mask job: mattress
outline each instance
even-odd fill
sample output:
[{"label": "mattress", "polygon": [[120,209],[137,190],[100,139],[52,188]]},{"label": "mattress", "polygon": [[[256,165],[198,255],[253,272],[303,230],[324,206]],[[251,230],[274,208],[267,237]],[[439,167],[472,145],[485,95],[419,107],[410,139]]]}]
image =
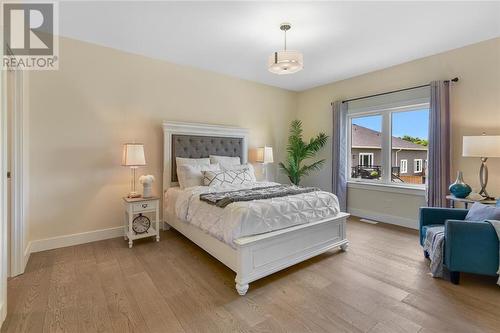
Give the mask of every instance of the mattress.
[{"label": "mattress", "polygon": [[254,235],[265,233],[302,224],[314,222],[327,218],[333,217],[340,212],[338,200],[334,194],[322,191],[317,191],[284,197],[232,203],[223,209],[200,200],[199,195],[203,193],[227,191],[247,188],[279,185],[272,182],[255,182],[242,185],[210,186],[198,186],[185,189],[171,188],[166,193],[166,203],[167,212],[185,223],[190,223],[229,245],[235,247],[233,241],[239,238]]}]

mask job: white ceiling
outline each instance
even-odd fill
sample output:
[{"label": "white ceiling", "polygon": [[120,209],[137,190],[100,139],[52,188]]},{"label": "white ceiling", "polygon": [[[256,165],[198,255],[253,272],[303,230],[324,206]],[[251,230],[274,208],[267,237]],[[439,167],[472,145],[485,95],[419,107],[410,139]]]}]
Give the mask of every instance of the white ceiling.
[{"label": "white ceiling", "polygon": [[[296,2],[71,2],[60,3],[60,34],[66,36],[134,53],[209,70],[282,88],[298,91],[365,73],[488,39],[500,36],[500,2]],[[288,34],[288,48],[299,50],[304,54],[304,70],[295,74],[278,76],[267,71],[267,57],[273,52],[282,48],[283,37],[278,25],[284,21],[292,23],[292,29]]]}]

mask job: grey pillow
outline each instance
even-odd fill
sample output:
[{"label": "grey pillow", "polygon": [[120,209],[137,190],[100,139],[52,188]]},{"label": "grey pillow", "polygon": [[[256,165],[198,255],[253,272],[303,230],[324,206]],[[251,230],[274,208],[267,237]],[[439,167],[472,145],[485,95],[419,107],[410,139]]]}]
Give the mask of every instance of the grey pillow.
[{"label": "grey pillow", "polygon": [[475,202],[467,214],[465,220],[472,221],[496,220],[500,220],[500,207],[495,207],[490,205],[486,205]]}]

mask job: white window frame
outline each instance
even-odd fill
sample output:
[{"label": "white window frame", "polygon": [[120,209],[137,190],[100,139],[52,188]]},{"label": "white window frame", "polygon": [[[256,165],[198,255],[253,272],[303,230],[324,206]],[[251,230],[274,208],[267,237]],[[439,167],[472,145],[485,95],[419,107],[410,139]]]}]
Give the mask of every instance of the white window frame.
[{"label": "white window frame", "polygon": [[[423,159],[414,159],[414,173],[419,173],[423,172]],[[419,164],[420,168],[417,167]]]},{"label": "white window frame", "polygon": [[353,113],[348,112],[346,125],[347,127],[347,146],[346,148],[347,156],[352,156],[351,144],[352,134],[352,123],[353,119],[371,116],[382,116],[382,124],[381,137],[382,143],[381,160],[382,176],[378,179],[368,179],[350,178],[350,172],[352,169],[352,158],[347,158],[349,174],[348,183],[352,184],[357,183],[364,183],[368,185],[385,186],[392,188],[406,188],[420,190],[425,190],[425,184],[393,183],[391,178],[392,170],[392,114],[394,113],[421,110],[430,108],[430,103],[422,100],[409,101],[407,106],[371,108]]},{"label": "white window frame", "polygon": [[[408,171],[408,160],[406,159],[401,159],[400,162],[400,172],[401,174],[405,173],[405,175]],[[403,166],[404,164],[404,168]]]},{"label": "white window frame", "polygon": [[368,156],[369,158],[369,162],[368,166],[373,166],[374,153],[359,153],[358,156],[358,165],[363,165],[362,162],[362,160],[364,156]]}]

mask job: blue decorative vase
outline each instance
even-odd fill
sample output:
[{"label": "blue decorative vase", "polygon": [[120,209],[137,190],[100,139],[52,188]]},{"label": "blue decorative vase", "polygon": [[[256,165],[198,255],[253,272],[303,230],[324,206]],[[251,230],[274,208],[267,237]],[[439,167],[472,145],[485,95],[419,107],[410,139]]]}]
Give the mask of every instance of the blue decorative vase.
[{"label": "blue decorative vase", "polygon": [[457,178],[455,182],[449,186],[449,190],[451,194],[458,198],[465,198],[470,194],[471,190],[472,190],[470,186],[465,183],[463,179],[463,175],[461,171],[458,171],[457,176]]}]

